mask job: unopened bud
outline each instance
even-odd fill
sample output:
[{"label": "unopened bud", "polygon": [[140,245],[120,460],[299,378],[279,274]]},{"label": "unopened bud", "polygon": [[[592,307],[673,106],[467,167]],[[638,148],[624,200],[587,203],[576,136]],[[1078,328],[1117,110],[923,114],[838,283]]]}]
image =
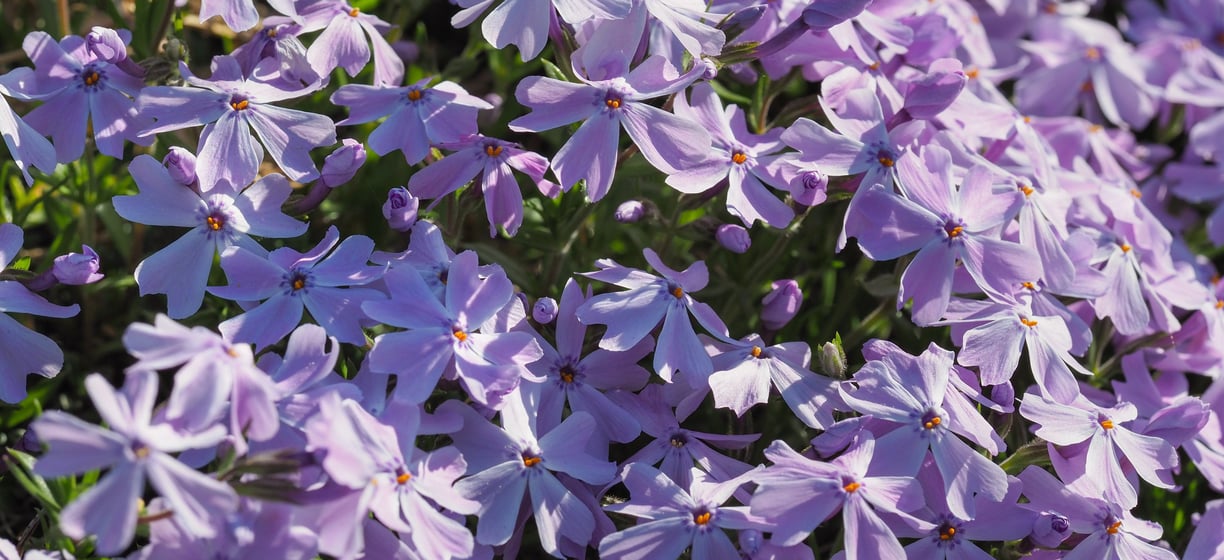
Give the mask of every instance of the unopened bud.
[{"label": "unopened bud", "polygon": [[67,285],[81,285],[93,283],[105,277],[99,273],[99,258],[96,252],[87,245],[82,245],[83,253],[70,253],[54,258],[52,273],[59,283]]},{"label": "unopened bud", "polygon": [[827,196],[828,179],[825,174],[816,169],[809,169],[798,174],[790,184],[790,192],[795,202],[805,206],[814,206],[826,200]]},{"label": "unopened bud", "polygon": [[403,187],[395,187],[389,190],[387,199],[382,208],[382,212],[390,227],[398,231],[409,231],[417,220],[417,215],[419,207],[419,200]]},{"label": "unopened bud", "polygon": [[831,341],[824,344],[821,348],[819,359],[821,369],[824,374],[830,377],[838,379],[844,379],[847,367],[845,355],[841,345]]},{"label": "unopened bud", "polygon": [[738,10],[725,17],[717,26],[718,29],[722,30],[728,43],[756,24],[766,12],[767,8],[765,5],[755,5]]},{"label": "unopened bud", "polygon": [[952,104],[964,88],[967,82],[961,63],[957,59],[945,58],[932,63],[928,74],[912,82],[905,96],[904,107],[912,118],[923,120],[934,118]]},{"label": "unopened bud", "polygon": [[638,221],[645,215],[645,208],[641,201],[631,200],[623,203],[616,209],[615,216],[616,221],[623,223],[633,223]]},{"label": "unopened bud", "polygon": [[539,324],[546,324],[550,323],[556,318],[559,308],[557,303],[553,298],[545,297],[537,300],[532,309],[532,316]]},{"label": "unopened bud", "polygon": [[128,58],[126,44],[117,31],[108,28],[95,26],[85,38],[88,51],[98,59],[113,64],[118,64]]},{"label": "unopened bud", "polygon": [[334,188],[349,182],[367,159],[366,152],[362,144],[356,140],[349,138],[345,138],[342,146],[328,155],[325,159],[321,173],[321,182],[329,188]]},{"label": "unopened bud", "polygon": [[194,184],[197,180],[196,169],[197,160],[195,155],[189,151],[180,147],[176,146],[171,148],[163,160],[163,163],[172,179],[181,184],[187,186]]},{"label": "unopened bud", "polygon": [[1067,518],[1056,513],[1047,512],[1041,514],[1034,523],[1033,530],[1030,537],[1035,544],[1046,548],[1056,548],[1071,534],[1070,525]]},{"label": "unopened bud", "polygon": [[771,290],[762,301],[763,308],[761,314],[763,324],[768,329],[776,331],[782,328],[796,315],[803,300],[803,295],[797,283],[790,279],[774,281],[771,285]]},{"label": "unopened bud", "polygon": [[741,254],[747,252],[751,245],[751,240],[749,232],[741,226],[733,224],[723,224],[717,228],[715,235],[717,242],[728,250],[735,253]]}]

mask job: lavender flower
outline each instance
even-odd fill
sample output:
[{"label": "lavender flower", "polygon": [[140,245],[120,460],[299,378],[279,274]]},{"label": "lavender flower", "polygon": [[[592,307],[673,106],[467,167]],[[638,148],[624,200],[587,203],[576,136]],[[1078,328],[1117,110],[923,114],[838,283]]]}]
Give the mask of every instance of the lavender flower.
[{"label": "lavender flower", "polygon": [[54,172],[56,165],[56,148],[44,137],[14,112],[6,100],[6,96],[22,99],[30,99],[27,95],[21,93],[24,84],[30,83],[33,79],[33,72],[28,68],[18,68],[0,76],[0,133],[11,157],[22,174],[27,184],[33,185],[33,179],[29,172],[30,167],[34,167],[46,173]]},{"label": "lavender flower", "polygon": [[[260,13],[256,10],[253,0],[201,0],[199,19],[205,21],[216,16],[220,16],[227,26],[236,31],[244,31],[250,29],[260,22]],[[268,4],[279,13],[293,16],[297,14],[293,0],[268,0]]]},{"label": "lavender flower", "polygon": [[777,331],[786,325],[797,313],[803,302],[803,294],[797,283],[793,280],[787,279],[785,280],[778,280],[771,283],[770,292],[766,294],[762,301],[761,320],[766,329]]},{"label": "lavender flower", "polygon": [[[482,23],[482,33],[485,39],[497,49],[502,49],[511,44],[519,48],[521,60],[527,61],[536,57],[544,47],[558,15],[567,23],[576,24],[595,18],[599,20],[614,20],[624,18],[629,14],[632,2],[624,0],[527,0],[503,2],[489,13]],[[493,0],[462,0],[457,3],[462,9],[452,17],[451,24],[456,28],[462,28],[472,24],[493,4]]]},{"label": "lavender flower", "polygon": [[416,222],[419,205],[419,200],[403,187],[394,187],[388,191],[387,199],[382,208],[383,215],[391,229],[399,231],[409,231]]},{"label": "lavender flower", "polygon": [[135,533],[138,500],[142,494],[146,477],[174,511],[173,522],[185,533],[199,537],[212,537],[217,533],[212,518],[236,509],[238,497],[229,486],[187,467],[168,454],[215,444],[225,436],[225,430],[219,426],[193,434],[180,432],[167,424],[150,420],[157,393],[157,375],[150,371],[137,371],[129,374],[121,392],[117,392],[98,374],[89,375],[85,382],[87,391],[110,430],[105,430],[58,411],[44,412],[30,427],[50,449],[35,463],[35,472],[41,476],[52,477],[78,474],[110,466],[110,472],[96,485],[64,508],[60,515],[60,529],[73,540],[97,535],[97,552],[104,555],[118,555],[128,547]]},{"label": "lavender flower", "polygon": [[90,247],[83,244],[82,249],[83,253],[70,253],[56,257],[53,262],[52,273],[59,283],[67,285],[82,285],[94,283],[99,281],[105,276],[99,273],[99,255]]},{"label": "lavender flower", "polygon": [[729,251],[740,254],[747,252],[751,245],[751,239],[747,230],[740,226],[733,224],[722,224],[716,231],[715,237],[719,244]]},{"label": "lavender flower", "polygon": [[378,290],[360,287],[381,277],[387,267],[366,265],[375,244],[366,236],[351,236],[340,243],[338,230],[333,225],[317,246],[303,254],[288,248],[277,249],[265,257],[236,247],[230,247],[221,256],[221,264],[230,285],[208,289],[214,295],[235,301],[252,302],[266,300],[260,305],[221,323],[218,330],[230,341],[253,343],[258,350],[277,342],[297,326],[304,309],[309,311],[314,320],[342,342],[360,345],[366,342],[360,322],[366,318],[360,309],[365,302],[386,299]]},{"label": "lavender flower", "polygon": [[[318,86],[290,91],[272,82],[246,78],[234,57],[218,56],[213,59],[210,80],[195,77],[185,64],[180,64],[180,71],[190,87],[155,86],[143,89],[139,99],[139,113],[157,120],[154,126],[144,132],[156,134],[204,124],[197,156],[211,165],[197,167],[202,192],[207,192],[216,185],[226,183],[236,189],[255,180],[262,156],[261,142],[282,171],[296,182],[316,178],[319,173],[309,155],[310,149],[336,143],[335,125],[325,116],[275,106],[271,103],[305,95]],[[269,67],[276,61],[267,61],[252,75],[274,77],[275,72]],[[249,130],[253,130],[261,143],[255,141]]]},{"label": "lavender flower", "polygon": [[381,34],[392,26],[374,15],[363,13],[344,0],[323,0],[307,5],[300,13],[302,21],[302,33],[323,30],[307,51],[308,60],[320,76],[326,76],[339,66],[351,76],[355,76],[369,61],[371,43],[375,62],[374,77],[375,85],[388,85],[400,83],[404,74],[403,62]]},{"label": "lavender flower", "polygon": [[366,152],[361,143],[351,138],[345,138],[341,146],[326,157],[321,173],[320,182],[328,188],[336,188],[350,181],[366,160]]},{"label": "lavender flower", "polygon": [[532,307],[532,317],[537,323],[544,324],[549,324],[556,318],[559,308],[556,300],[548,297],[538,299]]},{"label": "lavender flower", "polygon": [[294,237],[306,231],[306,225],[283,214],[280,208],[291,192],[288,181],[281,175],[268,175],[246,188],[232,187],[227,183],[216,185],[201,180],[202,195],[185,187],[150,155],[136,156],[128,169],[141,191],[136,195],[114,197],[115,212],[127,220],[148,225],[192,227],[183,237],[145,259],[136,269],[135,275],[141,294],[167,294],[170,317],[181,318],[191,315],[200,307],[214,255],[234,245],[261,256],[267,252],[247,234],[283,238]]},{"label": "lavender flower", "polygon": [[618,206],[615,213],[615,220],[621,223],[634,223],[640,220],[645,214],[645,208],[641,201],[634,200],[629,200]]},{"label": "lavender flower", "polygon": [[840,402],[836,386],[831,379],[816,375],[807,369],[811,360],[811,350],[805,342],[791,342],[767,346],[760,336],[754,334],[732,344],[711,343],[722,351],[713,358],[714,373],[707,380],[717,407],[731,409],[740,418],[751,406],[768,402],[771,386],[775,387],[793,412],[805,425],[824,430],[833,424],[832,405]]}]

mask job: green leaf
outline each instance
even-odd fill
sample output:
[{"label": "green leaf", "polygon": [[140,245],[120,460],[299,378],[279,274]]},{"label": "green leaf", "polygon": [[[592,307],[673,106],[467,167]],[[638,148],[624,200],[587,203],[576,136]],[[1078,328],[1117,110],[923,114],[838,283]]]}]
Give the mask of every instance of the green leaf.
[{"label": "green leaf", "polygon": [[1019,448],[1005,459],[999,466],[1010,475],[1017,475],[1030,465],[1046,466],[1051,464],[1047,444],[1044,440],[1035,440]]},{"label": "green leaf", "polygon": [[28,454],[6,447],[7,455],[4,459],[9,465],[9,471],[22,487],[33,496],[48,509],[57,512],[62,508],[53,496],[51,491],[45,479],[33,473],[34,458]]}]

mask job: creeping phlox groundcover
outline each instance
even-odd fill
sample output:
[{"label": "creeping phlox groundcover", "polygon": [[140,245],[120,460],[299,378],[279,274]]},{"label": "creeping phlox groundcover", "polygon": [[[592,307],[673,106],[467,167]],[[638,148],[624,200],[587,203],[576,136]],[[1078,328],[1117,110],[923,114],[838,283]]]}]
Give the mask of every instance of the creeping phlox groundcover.
[{"label": "creeping phlox groundcover", "polygon": [[575,558],[642,559],[1224,559],[1224,168],[1224,0],[453,0],[151,0],[64,2],[10,1],[0,9],[0,372],[0,559],[352,559]]}]

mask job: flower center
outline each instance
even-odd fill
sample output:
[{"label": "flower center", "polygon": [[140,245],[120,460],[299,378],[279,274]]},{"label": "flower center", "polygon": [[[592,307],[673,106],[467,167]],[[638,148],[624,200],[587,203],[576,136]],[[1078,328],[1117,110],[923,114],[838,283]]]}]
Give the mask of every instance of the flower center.
[{"label": "flower center", "polygon": [[975,67],[969,69],[965,71],[965,76],[969,79],[976,79],[979,75],[979,70]]},{"label": "flower center", "polygon": [[894,159],[886,155],[880,154],[877,159],[879,163],[883,166],[889,168],[894,167],[895,163]]},{"label": "flower center", "polygon": [[133,444],[132,450],[135,456],[139,459],[143,459],[149,456],[150,452],[150,448],[146,445],[140,442]]},{"label": "flower center", "polygon": [[101,77],[100,73],[95,70],[87,70],[83,75],[83,81],[86,86],[95,86],[99,82]]},{"label": "flower center", "polygon": [[295,268],[289,273],[285,279],[290,289],[290,293],[296,293],[307,288],[311,285],[309,274],[305,271]]},{"label": "flower center", "polygon": [[499,145],[493,144],[487,144],[485,147],[485,152],[488,156],[492,157],[496,157],[500,155],[503,151],[503,147]]},{"label": "flower center", "polygon": [[468,337],[467,333],[461,329],[455,328],[452,333],[454,337],[460,342],[464,342]]},{"label": "flower center", "polygon": [[709,523],[712,516],[710,512],[706,511],[702,511],[698,512],[694,512],[693,517],[694,522],[698,525],[703,526]]},{"label": "flower center", "polygon": [[843,490],[848,493],[853,493],[861,487],[860,483],[856,481],[853,481],[843,486]]},{"label": "flower center", "polygon": [[1099,425],[1106,430],[1110,430],[1114,428],[1114,423],[1109,419],[1104,419],[1099,421]]},{"label": "flower center", "polygon": [[355,18],[359,15],[360,11],[358,8],[353,8],[348,11],[348,15]]},{"label": "flower center", "polygon": [[572,367],[568,365],[562,366],[559,371],[559,375],[563,382],[567,383],[573,383],[575,377],[575,373]]},{"label": "flower center", "polygon": [[530,453],[524,452],[522,455],[522,459],[524,466],[529,467],[533,467],[538,464],[541,463],[542,459],[541,457]]},{"label": "flower center", "polygon": [[206,220],[207,225],[211,231],[219,231],[225,226],[225,220],[221,215],[213,213],[207,216]]},{"label": "flower center", "polygon": [[964,232],[964,225],[958,221],[949,221],[945,223],[944,228],[943,228],[949,239],[955,239],[961,236]]},{"label": "flower center", "polygon": [[1018,187],[1020,191],[1024,194],[1025,197],[1029,197],[1036,190],[1032,186],[1025,184],[1020,184]]},{"label": "flower center", "polygon": [[735,164],[744,164],[747,160],[747,155],[740,151],[737,151],[732,154],[731,159]]},{"label": "flower center", "polygon": [[605,104],[608,108],[613,109],[617,109],[621,108],[622,100],[620,97],[609,94],[605,100]]},{"label": "flower center", "polygon": [[941,541],[947,541],[952,539],[957,533],[957,529],[949,524],[945,522],[939,529],[939,537]]},{"label": "flower center", "polygon": [[751,353],[752,357],[757,358],[761,357],[763,351],[761,347],[757,346],[752,346]]},{"label": "flower center", "polygon": [[687,436],[682,433],[675,433],[670,437],[669,442],[672,447],[676,448],[680,448],[684,447],[687,443]]},{"label": "flower center", "polygon": [[1085,56],[1088,60],[1093,61],[1100,60],[1101,56],[1100,50],[1096,47],[1088,47],[1085,52]]},{"label": "flower center", "polygon": [[1122,523],[1120,520],[1115,522],[1108,526],[1106,530],[1108,534],[1113,535],[1118,533],[1120,529]]},{"label": "flower center", "polygon": [[1030,328],[1034,327],[1039,323],[1035,320],[1029,319],[1030,318],[1021,317],[1020,320],[1023,325]]},{"label": "flower center", "polygon": [[237,111],[242,111],[247,109],[250,105],[249,100],[244,97],[235,95],[231,98],[230,103],[231,108]]},{"label": "flower center", "polygon": [[403,485],[407,483],[412,479],[412,475],[406,471],[401,473],[396,477],[396,481],[399,485]]},{"label": "flower center", "polygon": [[1036,288],[1035,284],[1032,282],[1022,282],[1021,286],[1026,289],[1031,290],[1035,290]]},{"label": "flower center", "polygon": [[682,298],[684,294],[683,289],[679,287],[675,287],[671,290],[670,294],[677,299]]},{"label": "flower center", "polygon": [[419,101],[422,97],[422,92],[418,89],[411,89],[407,94],[407,98],[411,101]]},{"label": "flower center", "polygon": [[934,411],[928,411],[922,418],[922,427],[927,430],[932,430],[942,424],[942,418]]},{"label": "flower center", "polygon": [[1218,299],[1217,299],[1215,303],[1215,308],[1218,309],[1224,309],[1224,300]]},{"label": "flower center", "polygon": [[1120,244],[1120,249],[1125,253],[1129,252],[1132,250],[1132,246],[1127,243],[1124,242]]}]

